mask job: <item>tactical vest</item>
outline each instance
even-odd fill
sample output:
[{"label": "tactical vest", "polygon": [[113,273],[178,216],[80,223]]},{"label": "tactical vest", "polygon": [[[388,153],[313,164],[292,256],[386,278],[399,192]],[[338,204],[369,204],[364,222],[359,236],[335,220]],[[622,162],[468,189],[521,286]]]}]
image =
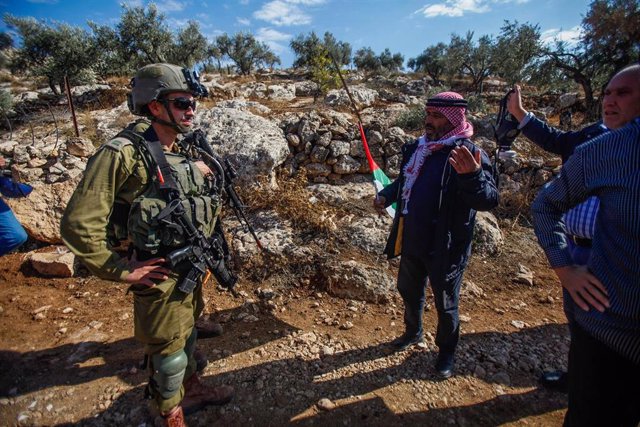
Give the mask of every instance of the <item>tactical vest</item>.
[{"label": "tactical vest", "polygon": [[[149,183],[147,187],[139,196],[134,199],[129,207],[126,223],[128,237],[136,248],[154,255],[163,256],[172,250],[186,245],[182,228],[168,219],[159,221],[158,216],[167,205],[167,200],[165,195],[160,189],[157,173],[157,163],[143,145],[147,142],[143,138],[144,127],[139,124],[133,127],[128,127],[113,139],[122,138],[131,141],[140,154],[149,176]],[[220,211],[221,205],[219,194],[212,194],[210,181],[204,177],[193,161],[179,153],[164,152],[165,157],[179,193],[179,199],[193,225],[207,237],[213,233],[217,217]]]}]

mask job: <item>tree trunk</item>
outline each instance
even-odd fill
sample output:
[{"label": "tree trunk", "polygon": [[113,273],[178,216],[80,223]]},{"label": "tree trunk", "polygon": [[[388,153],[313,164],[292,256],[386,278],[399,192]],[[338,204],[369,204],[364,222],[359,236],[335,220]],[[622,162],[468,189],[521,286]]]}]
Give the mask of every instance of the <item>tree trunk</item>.
[{"label": "tree trunk", "polygon": [[574,76],[574,80],[579,84],[580,84],[585,94],[585,99],[586,115],[589,120],[596,120],[598,117],[598,105],[594,97],[592,85],[591,80],[585,76],[581,74]]},{"label": "tree trunk", "polygon": [[59,95],[60,93],[57,88],[55,83],[54,83],[52,78],[48,78],[48,84],[54,95]]}]

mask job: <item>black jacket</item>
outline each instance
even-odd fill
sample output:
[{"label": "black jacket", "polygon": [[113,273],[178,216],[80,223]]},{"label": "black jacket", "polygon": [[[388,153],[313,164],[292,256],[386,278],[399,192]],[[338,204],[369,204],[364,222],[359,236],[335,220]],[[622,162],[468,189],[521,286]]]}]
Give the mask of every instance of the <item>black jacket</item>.
[{"label": "black jacket", "polygon": [[[434,242],[435,253],[430,276],[448,280],[462,273],[468,262],[475,221],[476,211],[486,211],[498,206],[499,196],[492,173],[492,166],[486,153],[481,150],[481,169],[473,173],[459,175],[447,160],[443,169],[439,200],[440,200]],[[395,248],[400,229],[402,210],[399,203],[384,253],[391,259],[401,254]],[[401,201],[401,193],[405,178],[402,173],[394,182],[380,191],[379,195],[385,197],[387,205]],[[418,145],[417,140],[402,147],[402,171]],[[467,139],[460,139],[455,144],[466,146],[472,154],[481,149]],[[443,149],[449,151],[448,158],[453,147]]]}]

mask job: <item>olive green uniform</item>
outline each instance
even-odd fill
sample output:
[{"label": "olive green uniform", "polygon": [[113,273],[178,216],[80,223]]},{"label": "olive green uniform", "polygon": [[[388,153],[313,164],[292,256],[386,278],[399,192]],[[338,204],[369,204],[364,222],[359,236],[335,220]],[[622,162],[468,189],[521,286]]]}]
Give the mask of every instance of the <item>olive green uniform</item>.
[{"label": "olive green uniform", "polygon": [[[132,142],[125,138],[118,137],[107,143],[90,159],[82,179],[69,202],[61,222],[61,233],[64,243],[81,259],[91,272],[102,278],[121,281],[130,273],[127,267],[128,260],[114,251],[113,242],[126,237],[132,239],[137,252],[149,254],[145,258],[166,255],[166,251],[155,254],[144,250],[163,240],[143,217],[146,213],[140,212],[140,206],[158,197],[141,153]],[[180,403],[184,394],[181,383],[195,372],[194,350],[196,338],[194,324],[203,309],[202,286],[198,285],[193,293],[185,294],[176,288],[191,266],[187,262],[178,265],[167,279],[151,287],[133,284],[135,337],[145,345],[145,353],[150,356],[152,372],[158,373],[158,366],[166,362],[170,372],[158,380],[154,374],[150,383],[151,393],[161,411],[167,411]],[[172,166],[177,165],[188,172],[176,177],[182,194],[203,192],[205,179],[197,167],[179,154],[165,153],[168,161]],[[218,210],[216,204],[208,203],[204,213],[196,216],[206,219],[195,223],[208,236],[213,230]],[[140,216],[131,222],[131,214]]]}]

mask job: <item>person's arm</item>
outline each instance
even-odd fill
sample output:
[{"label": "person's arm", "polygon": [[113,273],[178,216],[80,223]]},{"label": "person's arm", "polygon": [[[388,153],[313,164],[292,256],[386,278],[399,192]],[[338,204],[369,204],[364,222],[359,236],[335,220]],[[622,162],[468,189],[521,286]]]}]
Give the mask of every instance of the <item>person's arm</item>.
[{"label": "person's arm", "polygon": [[518,121],[523,135],[546,151],[562,156],[564,159],[570,156],[578,145],[587,140],[581,136],[580,132],[565,132],[552,127],[523,108],[520,85],[514,85],[513,92],[509,94],[507,102],[507,109]]},{"label": "person's arm", "polygon": [[165,280],[170,271],[161,265],[164,261],[161,257],[139,262],[134,255],[131,259],[122,258],[108,245],[107,226],[117,193],[130,175],[135,161],[131,152],[126,150],[134,150],[132,145],[120,148],[104,147],[90,160],[83,177],[67,205],[61,223],[61,235],[64,242],[75,255],[79,257],[91,272],[101,278],[149,286],[154,286],[153,280]]},{"label": "person's arm", "polygon": [[123,152],[127,147],[118,150],[103,146],[90,160],[84,173],[83,177],[68,203],[61,221],[61,233],[62,239],[66,245],[75,255],[79,257],[92,273],[102,278],[113,280],[123,280],[130,272],[127,268],[127,260],[121,257],[108,246],[107,229],[108,222],[117,192],[131,173],[131,165],[127,164],[126,157]]},{"label": "person's arm", "polygon": [[461,197],[467,205],[476,210],[481,211],[487,211],[497,206],[499,202],[499,193],[496,187],[493,175],[493,169],[486,153],[478,147],[472,146],[473,153],[466,146],[462,145],[452,150],[449,162],[456,171],[456,177]]},{"label": "person's arm", "polygon": [[556,272],[563,286],[569,293],[576,304],[583,310],[589,310],[590,306],[602,311],[609,306],[606,290],[602,283],[583,266],[574,265],[566,240],[566,231],[562,218],[563,214],[570,209],[588,198],[592,194],[587,182],[584,158],[588,153],[580,149],[564,166],[559,178],[553,181],[538,194],[532,206],[534,229],[539,242],[546,254],[552,269]]},{"label": "person's arm", "polygon": [[385,208],[396,202],[397,202],[398,187],[399,185],[400,179],[399,177],[390,184],[384,188],[378,193],[377,198],[378,200],[380,197],[384,198],[384,204],[383,208]]}]

